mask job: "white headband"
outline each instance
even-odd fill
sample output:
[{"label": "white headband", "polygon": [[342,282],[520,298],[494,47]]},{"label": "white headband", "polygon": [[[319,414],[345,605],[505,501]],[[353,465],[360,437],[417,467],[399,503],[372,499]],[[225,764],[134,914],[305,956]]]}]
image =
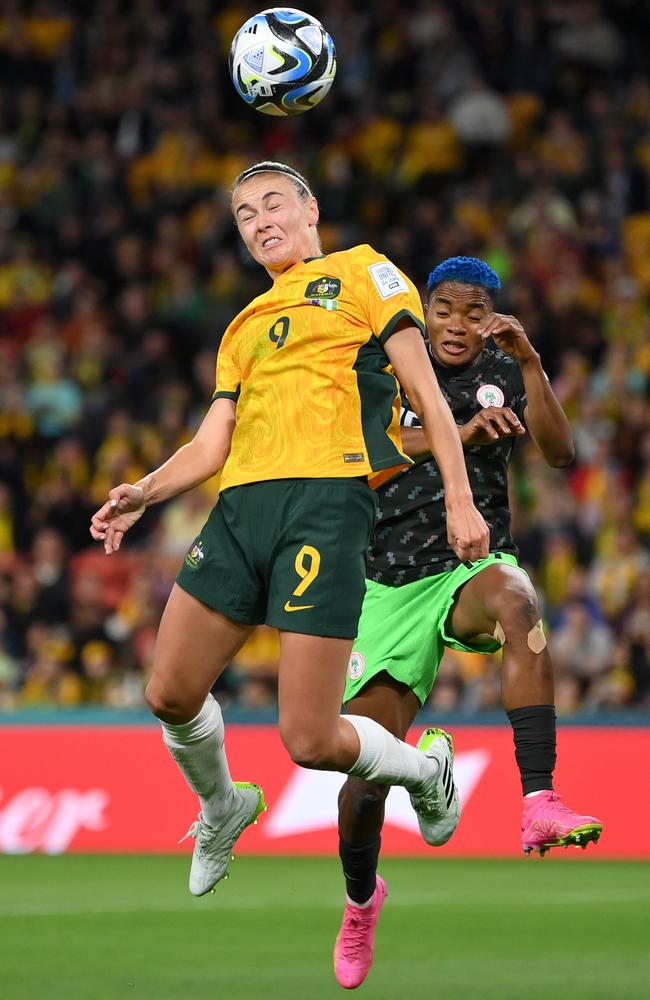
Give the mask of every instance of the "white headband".
[{"label": "white headband", "polygon": [[305,181],[300,177],[288,171],[280,168],[263,166],[258,168],[250,168],[250,172],[243,172],[246,174],[239,181],[240,184],[254,176],[266,172],[277,173],[288,178],[297,183],[305,190],[310,197],[313,197],[313,193]]}]

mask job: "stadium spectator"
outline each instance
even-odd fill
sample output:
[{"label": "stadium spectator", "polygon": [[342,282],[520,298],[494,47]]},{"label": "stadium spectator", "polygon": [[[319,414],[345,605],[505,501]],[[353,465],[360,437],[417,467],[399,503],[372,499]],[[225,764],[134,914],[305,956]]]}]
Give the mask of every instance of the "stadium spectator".
[{"label": "stadium spectator", "polygon": [[559,675],[567,675],[577,679],[582,685],[583,693],[590,686],[590,682],[600,677],[608,670],[611,660],[614,641],[611,629],[606,624],[597,622],[592,619],[587,609],[580,600],[575,600],[565,606],[563,623],[552,632],[550,643],[551,652]]},{"label": "stadium spectator", "polygon": [[[504,278],[504,308],[521,317],[572,422],[578,455],[570,472],[547,478],[519,446],[511,492],[523,562],[543,589],[546,622],[563,637],[575,598],[587,609],[595,630],[610,631],[609,659],[597,677],[568,671],[558,682],[558,707],[565,711],[650,706],[650,632],[646,604],[650,506],[650,85],[645,42],[650,31],[650,10],[623,0],[566,5],[496,0],[485,6],[469,0],[410,5],[396,18],[389,4],[336,0],[310,8],[331,30],[339,51],[339,77],[320,110],[291,120],[265,119],[247,110],[228,81],[226,57],[231,37],[254,6],[205,0],[123,0],[89,7],[58,2],[12,4],[0,14],[0,564],[0,705],[68,701],[84,686],[80,652],[89,641],[110,643],[108,702],[140,707],[157,615],[203,501],[199,491],[138,525],[114,575],[85,560],[87,515],[115,481],[140,476],[192,435],[211,398],[218,339],[229,320],[266,285],[241,249],[229,217],[228,186],[241,168],[268,155],[307,169],[321,201],[325,250],[369,241],[423,284],[428,260],[460,254],[483,256]],[[489,707],[491,666],[484,682],[458,663],[440,683],[438,710]],[[480,137],[466,110],[478,101],[490,109],[479,116]],[[144,560],[148,583],[136,594],[131,580]],[[238,700],[236,666],[222,698]],[[66,642],[72,643],[69,660],[56,660]]]}]

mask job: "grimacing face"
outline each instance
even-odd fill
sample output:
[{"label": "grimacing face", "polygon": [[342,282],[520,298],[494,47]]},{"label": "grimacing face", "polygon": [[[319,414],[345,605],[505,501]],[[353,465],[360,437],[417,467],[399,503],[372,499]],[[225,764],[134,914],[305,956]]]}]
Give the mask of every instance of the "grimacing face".
[{"label": "grimacing face", "polygon": [[444,281],[434,289],[429,299],[426,312],[427,331],[432,351],[437,360],[443,365],[461,368],[471,364],[482,350],[483,341],[479,332],[493,308],[492,298],[486,288],[452,281]]},{"label": "grimacing face", "polygon": [[232,209],[240,235],[253,258],[264,267],[273,278],[280,274],[293,264],[320,253],[317,230],[319,214],[316,199],[312,197],[305,199],[301,197],[295,185],[287,176],[269,171],[254,175],[237,186],[233,194]]}]

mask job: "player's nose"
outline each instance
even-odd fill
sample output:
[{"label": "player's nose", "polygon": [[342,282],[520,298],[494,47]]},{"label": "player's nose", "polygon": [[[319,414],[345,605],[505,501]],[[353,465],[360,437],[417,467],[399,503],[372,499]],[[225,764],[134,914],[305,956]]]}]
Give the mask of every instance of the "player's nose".
[{"label": "player's nose", "polygon": [[271,217],[265,209],[261,209],[258,214],[257,219],[257,232],[263,232],[267,230],[271,227],[272,222]]},{"label": "player's nose", "polygon": [[457,335],[465,335],[466,330],[461,317],[452,314],[449,319],[447,325],[447,330]]}]

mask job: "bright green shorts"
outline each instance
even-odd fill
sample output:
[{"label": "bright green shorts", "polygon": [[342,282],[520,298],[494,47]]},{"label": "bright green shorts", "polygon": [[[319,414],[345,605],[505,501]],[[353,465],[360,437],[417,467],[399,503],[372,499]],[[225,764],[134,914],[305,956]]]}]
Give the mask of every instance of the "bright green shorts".
[{"label": "bright green shorts", "polygon": [[266,623],[281,630],[328,637],[355,638],[366,586],[366,556],[376,517],[376,497],[365,481],[355,478],[331,479],[286,479],[236,486],[225,490],[189,551],[176,580],[180,587],[229,618],[247,624]]},{"label": "bright green shorts", "polygon": [[368,581],[359,627],[348,669],[344,703],[357,696],[372,677],[383,671],[409,687],[423,704],[432,689],[445,647],[474,652],[491,653],[501,648],[497,640],[468,645],[447,632],[447,620],[458,591],[466,582],[492,564],[501,562],[518,567],[517,559],[512,554],[492,553],[486,558],[470,564],[461,564],[453,570],[397,587],[392,587]]}]

